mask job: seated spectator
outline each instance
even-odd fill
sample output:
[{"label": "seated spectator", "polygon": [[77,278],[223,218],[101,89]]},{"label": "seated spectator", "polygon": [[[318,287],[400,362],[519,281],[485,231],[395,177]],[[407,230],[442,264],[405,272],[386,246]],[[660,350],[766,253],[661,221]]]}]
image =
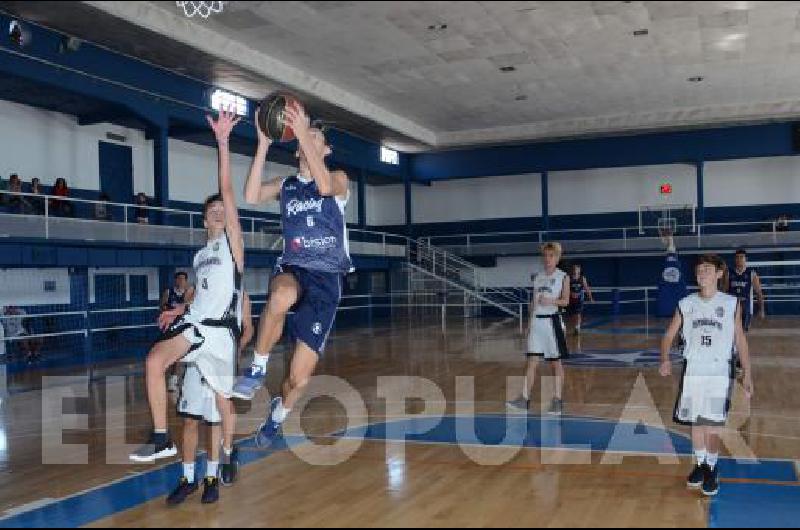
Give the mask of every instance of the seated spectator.
[{"label": "seated spectator", "polygon": [[[23,208],[28,211],[24,213],[31,213],[37,215],[44,215],[44,199],[40,199],[32,197],[27,197],[23,204]],[[39,178],[33,178],[31,182],[31,188],[30,193],[36,195],[43,195],[44,193]]]},{"label": "seated spectator", "polygon": [[109,211],[108,203],[112,199],[105,193],[101,193],[98,200],[103,202],[96,203],[94,212],[95,220],[107,221],[111,221],[111,215]]},{"label": "seated spectator", "polygon": [[[15,173],[10,176],[9,182],[8,191],[12,193],[22,193],[22,183],[18,175]],[[10,194],[8,204],[11,206],[15,213],[20,213],[22,206],[21,197],[12,195]]]},{"label": "seated spectator", "polygon": [[[139,224],[149,224],[149,212],[147,208],[135,208],[135,216]],[[139,193],[136,198],[135,204],[139,206],[148,206],[148,199],[145,193]]]},{"label": "seated spectator", "polygon": [[790,230],[790,223],[791,219],[788,214],[782,214],[777,217],[775,224],[776,231],[786,232]]},{"label": "seated spectator", "polygon": [[[26,323],[24,318],[27,314],[24,309],[14,306],[6,306],[2,313],[4,317],[3,322],[5,340],[12,344],[17,343],[21,351],[25,356],[27,362],[32,363],[40,359],[39,342],[34,339],[21,339],[23,337],[28,337],[30,334],[25,325]],[[20,339],[22,340],[8,340],[10,339]]]},{"label": "seated spectator", "polygon": [[[72,215],[73,210],[72,206],[69,202],[56,199],[51,199],[50,204],[50,211],[51,215],[62,216],[67,217]],[[69,190],[65,178],[58,178],[51,194],[58,197],[69,198]]]}]

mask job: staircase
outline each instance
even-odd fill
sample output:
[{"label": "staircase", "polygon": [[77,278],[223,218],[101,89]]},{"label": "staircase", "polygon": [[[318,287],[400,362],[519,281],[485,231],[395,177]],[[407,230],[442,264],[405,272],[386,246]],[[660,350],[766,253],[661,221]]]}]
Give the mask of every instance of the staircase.
[{"label": "staircase", "polygon": [[[465,308],[483,304],[494,308],[510,317],[522,319],[522,311],[528,300],[524,293],[516,289],[485,288],[484,274],[480,268],[440,248],[432,246],[424,239],[409,242],[409,291],[413,293],[420,305],[450,303],[457,305],[463,304]],[[476,314],[477,306],[472,313]]]}]

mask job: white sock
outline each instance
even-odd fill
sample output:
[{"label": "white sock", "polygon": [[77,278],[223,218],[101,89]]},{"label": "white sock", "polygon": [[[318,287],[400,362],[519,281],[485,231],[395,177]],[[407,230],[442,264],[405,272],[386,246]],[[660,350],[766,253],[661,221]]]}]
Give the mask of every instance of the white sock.
[{"label": "white sock", "polygon": [[269,354],[261,354],[256,352],[254,356],[252,365],[259,368],[262,372],[266,372],[269,359]]},{"label": "white sock", "polygon": [[286,419],[291,411],[291,410],[284,407],[282,402],[275,410],[272,416],[272,420],[277,423],[282,424]]},{"label": "white sock", "polygon": [[230,456],[232,453],[233,449],[231,448],[225,448],[223,445],[223,452],[225,456]]},{"label": "white sock", "polygon": [[707,458],[707,462],[708,464],[711,469],[715,469],[718,463],[719,458],[719,454],[708,453]]},{"label": "white sock", "polygon": [[188,481],[192,485],[195,481],[195,463],[183,463],[183,472],[184,476]]},{"label": "white sock", "polygon": [[219,462],[217,461],[209,461],[207,465],[206,477],[216,478],[218,476]]},{"label": "white sock", "polygon": [[706,450],[697,450],[695,451],[695,455],[697,462],[698,466],[703,464],[707,462],[708,456],[708,454]]},{"label": "white sock", "polygon": [[154,433],[164,435],[168,433],[168,429],[154,429]]}]

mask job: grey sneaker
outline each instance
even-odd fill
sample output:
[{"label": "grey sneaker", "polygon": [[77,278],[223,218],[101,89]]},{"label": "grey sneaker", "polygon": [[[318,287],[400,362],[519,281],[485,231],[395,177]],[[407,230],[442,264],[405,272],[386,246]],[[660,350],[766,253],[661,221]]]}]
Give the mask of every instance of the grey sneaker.
[{"label": "grey sneaker", "polygon": [[561,416],[563,413],[563,401],[559,399],[553,399],[550,409],[548,411],[548,415],[555,416]]},{"label": "grey sneaker", "polygon": [[506,402],[506,408],[514,412],[526,414],[529,411],[530,401],[523,398],[524,397],[520,397],[514,400]]}]

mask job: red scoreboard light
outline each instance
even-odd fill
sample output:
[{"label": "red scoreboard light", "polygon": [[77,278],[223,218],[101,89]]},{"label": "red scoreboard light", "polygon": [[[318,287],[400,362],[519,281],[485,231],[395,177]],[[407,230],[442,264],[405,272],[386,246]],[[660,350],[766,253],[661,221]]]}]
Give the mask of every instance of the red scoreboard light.
[{"label": "red scoreboard light", "polygon": [[661,195],[671,195],[673,192],[673,186],[670,182],[666,182],[661,184],[660,191]]}]

